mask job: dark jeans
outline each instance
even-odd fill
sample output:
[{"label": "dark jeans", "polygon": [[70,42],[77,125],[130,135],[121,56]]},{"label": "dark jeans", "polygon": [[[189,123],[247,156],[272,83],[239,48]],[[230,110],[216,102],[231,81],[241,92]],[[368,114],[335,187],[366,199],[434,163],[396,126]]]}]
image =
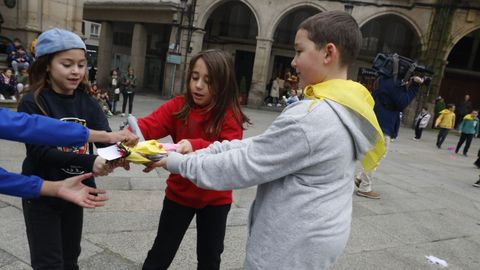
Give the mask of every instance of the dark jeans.
[{"label": "dark jeans", "polygon": [[464,142],[466,141],[466,142],[465,146],[463,150],[463,154],[466,155],[471,144],[474,134],[469,134],[461,133],[461,135],[456,148],[455,152],[457,153],[461,147]]},{"label": "dark jeans", "polygon": [[113,110],[113,106],[111,101],[108,99],[107,98],[106,102],[110,111],[112,111]]},{"label": "dark jeans", "polygon": [[30,249],[31,263],[34,270],[78,270],[78,260],[81,250],[80,246],[83,221],[83,209],[77,205],[55,198],[48,198],[42,197],[38,199],[22,200],[23,211],[25,220],[27,236]]},{"label": "dark jeans", "polygon": [[479,168],[480,170],[480,148],[477,155],[477,159],[474,163],[475,166],[476,164],[477,168]]},{"label": "dark jeans", "polygon": [[121,95],[117,94],[114,94],[113,98],[112,107],[112,113],[116,113],[116,109],[117,103],[119,100],[119,96]]},{"label": "dark jeans", "polygon": [[424,129],[419,127],[419,122],[420,122],[419,120],[415,127],[415,138],[417,139],[421,139],[422,134],[423,130]]},{"label": "dark jeans", "polygon": [[123,94],[122,92],[123,98],[122,113],[125,113],[127,101],[128,98],[129,110],[129,114],[133,113],[132,112],[133,102],[135,93],[134,92],[130,93],[124,92]]},{"label": "dark jeans", "polygon": [[438,148],[440,148],[447,136],[449,131],[449,129],[444,128],[440,128],[437,138],[437,140],[436,144]]},{"label": "dark jeans", "polygon": [[226,225],[226,221],[231,205],[209,206],[199,209],[184,206],[174,202],[165,197],[156,238],[152,247],[148,254],[143,266],[142,270],[154,270],[167,269],[173,260],[185,233],[195,214],[196,216],[197,242],[197,258],[198,264],[197,269],[220,269],[221,255],[224,249],[224,241]]},{"label": "dark jeans", "polygon": [[1,84],[0,87],[0,94],[4,95],[7,99],[8,98],[15,95],[16,93],[16,87],[13,86],[9,84]]}]

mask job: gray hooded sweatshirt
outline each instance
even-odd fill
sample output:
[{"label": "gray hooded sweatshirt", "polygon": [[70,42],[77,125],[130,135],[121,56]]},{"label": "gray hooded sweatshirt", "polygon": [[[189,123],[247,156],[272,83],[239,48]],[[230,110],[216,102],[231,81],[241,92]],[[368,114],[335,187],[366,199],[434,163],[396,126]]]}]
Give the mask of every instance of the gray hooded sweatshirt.
[{"label": "gray hooded sweatshirt", "polygon": [[220,190],[238,189],[258,185],[256,197],[250,209],[249,222],[249,232],[246,249],[245,269],[328,269],[333,265],[346,246],[350,232],[352,207],[353,179],[356,161],[362,158],[366,152],[373,148],[376,135],[375,131],[364,118],[348,108],[329,100],[318,100],[311,108],[312,100],[303,100],[288,106],[263,134],[243,140],[216,142],[209,147],[190,155],[171,153],[167,159],[167,169],[173,173],[179,173],[201,188]]}]

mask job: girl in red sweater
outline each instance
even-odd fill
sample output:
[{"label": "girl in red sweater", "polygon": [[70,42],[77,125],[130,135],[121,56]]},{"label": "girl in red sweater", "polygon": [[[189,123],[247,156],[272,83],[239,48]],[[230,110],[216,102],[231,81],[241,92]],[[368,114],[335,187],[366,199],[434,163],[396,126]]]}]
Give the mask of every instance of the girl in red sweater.
[{"label": "girl in red sweater", "polygon": [[[243,123],[248,122],[248,118],[242,113],[239,103],[239,91],[236,82],[231,58],[225,52],[218,50],[208,50],[199,53],[191,59],[187,79],[187,92],[166,102],[145,118],[139,119],[138,124],[146,140],[163,138],[170,135],[175,143],[180,143],[182,152],[194,151],[206,147],[215,141],[241,139],[243,135]],[[225,233],[227,216],[232,202],[232,191],[217,191],[200,189],[187,179],[183,178],[178,174],[171,174],[167,180],[167,188],[157,234],[155,241],[144,262],[143,269],[167,269],[171,263],[186,231],[192,219],[196,214],[198,269],[219,269]]]}]

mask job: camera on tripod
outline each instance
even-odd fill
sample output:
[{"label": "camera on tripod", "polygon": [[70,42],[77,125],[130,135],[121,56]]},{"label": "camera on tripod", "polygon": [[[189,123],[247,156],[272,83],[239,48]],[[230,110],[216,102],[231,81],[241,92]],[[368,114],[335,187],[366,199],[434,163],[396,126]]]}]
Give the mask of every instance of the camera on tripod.
[{"label": "camera on tripod", "polygon": [[427,69],[423,65],[419,65],[413,60],[409,58],[395,54],[388,54],[378,53],[375,58],[373,62],[373,69],[379,74],[387,77],[401,80],[401,84],[403,85],[407,84],[412,76],[418,76],[424,78],[423,85],[429,86],[431,82],[432,78],[433,72]]}]

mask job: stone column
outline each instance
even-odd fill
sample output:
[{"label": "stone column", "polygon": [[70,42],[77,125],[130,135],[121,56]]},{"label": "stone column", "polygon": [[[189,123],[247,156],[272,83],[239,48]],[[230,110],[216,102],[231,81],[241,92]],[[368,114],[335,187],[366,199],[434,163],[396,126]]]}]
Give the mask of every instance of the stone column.
[{"label": "stone column", "polygon": [[100,88],[104,88],[108,86],[108,80],[109,78],[112,59],[113,39],[113,30],[112,23],[104,21],[101,25],[100,37],[99,42],[97,60],[97,83]]},{"label": "stone column", "polygon": [[41,24],[40,26],[41,21],[41,17],[38,15],[42,13],[41,12],[42,1],[34,0],[28,0],[27,3],[27,17],[22,19],[26,19],[26,21],[25,28],[29,30],[35,30],[40,31],[41,29]]},{"label": "stone column", "polygon": [[271,49],[273,40],[269,38],[257,37],[257,43],[254,62],[252,80],[248,97],[248,104],[255,106],[261,105],[266,94],[265,88],[267,83],[268,78],[268,68],[271,55]]},{"label": "stone column", "polygon": [[135,23],[132,38],[131,56],[130,61],[131,61],[130,65],[134,68],[135,72],[135,76],[137,77],[137,90],[141,90],[143,86],[144,73],[145,65],[145,60],[147,45],[147,32],[145,26],[139,23]]},{"label": "stone column", "polygon": [[192,33],[192,38],[190,46],[192,47],[192,51],[191,54],[194,55],[201,51],[203,46],[203,42],[204,36],[206,32],[202,30],[197,30]]},{"label": "stone column", "polygon": [[[32,40],[36,38],[39,32],[41,32],[42,28],[41,23],[42,25],[42,1],[34,0],[28,0],[28,2],[24,2],[21,7],[25,8],[24,14],[25,18],[19,18],[19,24],[21,19],[25,25],[26,33],[26,37],[24,45],[29,53],[30,51],[30,45]],[[19,2],[19,6],[20,4],[23,2]],[[26,8],[25,6],[26,3]]]},{"label": "stone column", "polygon": [[73,32],[74,32],[81,35],[82,33],[82,29],[83,9],[83,0],[76,0],[73,9],[73,16],[74,18],[72,24],[73,22],[72,28],[73,26]]}]

